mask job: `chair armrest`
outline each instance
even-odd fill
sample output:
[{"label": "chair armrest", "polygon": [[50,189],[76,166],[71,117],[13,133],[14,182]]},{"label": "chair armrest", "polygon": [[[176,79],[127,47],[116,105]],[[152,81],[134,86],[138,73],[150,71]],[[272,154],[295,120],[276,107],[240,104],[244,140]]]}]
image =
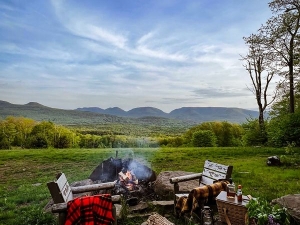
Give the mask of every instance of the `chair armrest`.
[{"label": "chair armrest", "polygon": [[170,178],[170,183],[173,184],[186,181],[197,179],[200,179],[202,177],[202,173],[194,173],[196,174],[192,174],[180,176],[176,177]]},{"label": "chair armrest", "polygon": [[75,187],[71,187],[71,190],[73,194],[76,194],[85,192],[96,191],[106,189],[113,189],[115,186],[115,182],[109,182],[105,183],[95,184],[81,186]]},{"label": "chair armrest", "polygon": [[[57,204],[53,204],[51,210],[54,213],[66,212],[67,208],[67,203],[55,203]],[[120,203],[121,199],[121,196],[119,195],[112,195],[111,198],[112,198],[112,202],[113,204],[118,203]]]}]

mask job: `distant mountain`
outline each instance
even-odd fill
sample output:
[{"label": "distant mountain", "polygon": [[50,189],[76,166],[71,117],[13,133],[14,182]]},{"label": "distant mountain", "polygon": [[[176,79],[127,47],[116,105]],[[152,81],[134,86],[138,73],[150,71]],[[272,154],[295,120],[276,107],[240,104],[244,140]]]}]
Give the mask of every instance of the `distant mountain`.
[{"label": "distant mountain", "polygon": [[126,116],[126,111],[125,111],[118,107],[112,107],[114,108],[109,108],[104,111],[106,114],[118,116]]},{"label": "distant mountain", "polygon": [[[9,116],[32,118],[37,121],[50,121],[57,124],[77,126],[84,126],[91,128],[96,126],[101,127],[102,130],[107,130],[111,133],[111,126],[115,127],[117,131],[122,134],[133,134],[134,132],[139,135],[143,133],[151,133],[158,130],[167,133],[172,133],[176,128],[182,132],[194,125],[195,125],[195,122],[188,122],[169,118],[149,116],[150,112],[145,116],[137,118],[129,117],[125,117],[110,115],[108,113],[121,115],[128,113],[117,107],[106,109],[106,110],[95,107],[87,108],[82,108],[75,110],[67,110],[51,108],[37,103],[31,102],[24,105],[12,104],[8,102],[0,100],[0,119],[4,119]],[[133,110],[133,114],[137,113],[138,110]],[[107,114],[100,113],[98,112],[104,112]],[[145,112],[143,108],[141,111]]]},{"label": "distant mountain", "polygon": [[[198,123],[208,121],[226,121],[230,122],[239,123],[246,122],[247,118],[258,118],[258,112],[253,110],[249,110],[238,108],[214,107],[184,107],[174,110],[169,113],[166,113],[159,109],[152,107],[138,107],[140,108],[135,108],[128,111],[127,112],[119,108],[115,111],[107,109],[104,112],[111,115],[116,115],[124,117],[136,118],[149,117],[158,117],[167,118],[186,121],[192,121]],[[90,108],[88,107],[83,109],[86,111],[95,112],[93,109],[96,107],[92,107]],[[81,108],[75,110],[83,110]]]},{"label": "distant mountain", "polygon": [[85,107],[81,108],[77,108],[76,110],[80,111],[91,112],[105,114],[119,116],[126,116],[126,114],[127,112],[118,107],[115,107],[104,109],[97,107]]},{"label": "distant mountain", "polygon": [[239,122],[237,123],[245,122],[247,118],[257,118],[258,116],[258,112],[256,111],[249,110],[238,108],[215,107],[181,107],[183,108],[176,109],[170,112],[169,114],[169,118],[184,120],[190,120],[198,122],[205,121],[218,121]]},{"label": "distant mountain", "polygon": [[225,121],[237,123],[246,122],[247,118],[258,118],[258,112],[256,111],[237,108],[215,107],[184,107],[176,109],[168,113],[166,113],[159,109],[152,107],[140,107],[125,111],[120,108],[116,107],[106,109],[102,109],[97,107],[91,107],[79,108],[75,110],[67,110],[51,108],[35,102],[31,102],[24,105],[11,104],[11,103],[4,101],[0,101],[0,118],[4,118],[8,116],[20,116],[32,118],[38,121],[46,120],[61,124],[106,124],[110,123],[131,124],[147,123],[151,124],[151,120],[153,124],[158,123],[164,123],[168,124],[179,123],[190,125],[207,121]]},{"label": "distant mountain", "polygon": [[98,107],[85,107],[81,108],[77,108],[76,110],[81,111],[87,112],[85,111],[91,112],[100,113],[104,114],[105,110]]},{"label": "distant mountain", "polygon": [[141,117],[163,117],[168,118],[168,114],[159,109],[152,107],[138,107],[140,108],[135,108],[130,110],[127,112],[127,116],[132,117],[140,118]]}]

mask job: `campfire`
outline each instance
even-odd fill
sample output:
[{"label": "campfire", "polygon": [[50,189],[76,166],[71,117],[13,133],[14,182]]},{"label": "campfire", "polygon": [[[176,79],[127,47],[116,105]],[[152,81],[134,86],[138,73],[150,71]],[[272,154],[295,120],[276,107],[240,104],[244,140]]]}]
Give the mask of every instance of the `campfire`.
[{"label": "campfire", "polygon": [[138,185],[138,180],[132,171],[128,170],[124,173],[123,171],[119,172],[119,183],[124,186],[127,190],[132,191],[136,189],[136,185]]},{"label": "campfire", "polygon": [[144,199],[155,199],[152,183],[156,180],[156,175],[154,171],[148,167],[137,161],[131,158],[122,159],[118,158],[110,158],[105,160],[99,165],[95,169],[89,177],[94,183],[115,182],[116,184],[112,194],[120,194],[124,196],[127,200],[134,200],[134,203]]}]

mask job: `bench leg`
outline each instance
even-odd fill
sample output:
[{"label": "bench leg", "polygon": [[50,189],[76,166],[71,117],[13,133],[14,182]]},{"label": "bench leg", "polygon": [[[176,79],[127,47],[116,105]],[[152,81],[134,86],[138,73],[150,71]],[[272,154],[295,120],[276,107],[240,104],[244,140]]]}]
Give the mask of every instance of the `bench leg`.
[{"label": "bench leg", "polygon": [[117,220],[116,209],[115,205],[113,205],[112,212],[114,220],[113,225],[117,225]]},{"label": "bench leg", "polygon": [[58,224],[60,225],[64,225],[66,221],[66,219],[67,213],[65,212],[60,212],[58,216]]}]

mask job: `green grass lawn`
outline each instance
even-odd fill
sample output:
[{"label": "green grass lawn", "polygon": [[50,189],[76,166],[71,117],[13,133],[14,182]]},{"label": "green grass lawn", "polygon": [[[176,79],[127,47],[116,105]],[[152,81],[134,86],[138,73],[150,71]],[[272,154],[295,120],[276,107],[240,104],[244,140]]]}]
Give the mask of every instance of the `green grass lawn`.
[{"label": "green grass lawn", "polygon": [[132,157],[137,160],[152,168],[157,174],[162,171],[175,170],[181,170],[195,172],[202,172],[204,161],[207,159],[224,164],[233,165],[233,173],[232,177],[235,183],[243,185],[243,193],[258,197],[263,197],[270,201],[275,198],[290,194],[300,193],[300,174],[299,167],[270,167],[266,165],[266,160],[268,156],[284,154],[284,149],[274,148],[162,148],[158,149],[72,149],[57,150],[53,149],[41,150],[0,150],[0,224],[10,225],[15,224],[56,224],[56,219],[50,214],[45,214],[43,211],[44,206],[48,203],[51,198],[50,194],[47,188],[46,183],[54,179],[55,175],[59,172],[63,171],[66,175],[70,183],[88,178],[94,169],[104,160],[110,157],[115,157],[117,151],[120,158]]}]

